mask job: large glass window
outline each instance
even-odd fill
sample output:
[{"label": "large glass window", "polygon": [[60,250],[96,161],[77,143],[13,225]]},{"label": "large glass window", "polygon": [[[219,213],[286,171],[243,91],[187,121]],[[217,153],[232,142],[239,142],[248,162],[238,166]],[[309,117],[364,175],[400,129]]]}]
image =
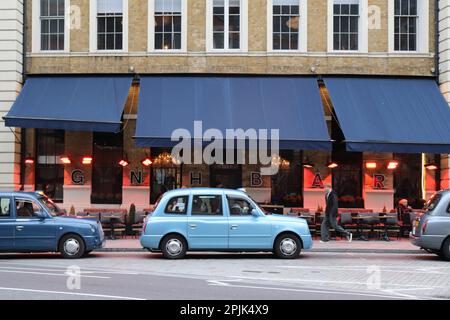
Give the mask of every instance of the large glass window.
[{"label": "large glass window", "polygon": [[300,13],[299,0],[273,0],[273,46],[273,50],[298,50],[299,46]]},{"label": "large glass window", "polygon": [[418,18],[418,7],[417,0],[395,0],[394,17],[394,47],[396,51],[417,51],[417,40]]},{"label": "large glass window", "polygon": [[93,158],[94,158],[92,170],[92,189],[91,202],[95,204],[122,204],[123,167],[118,164],[123,155],[123,133],[103,133],[95,132],[93,139]]},{"label": "large glass window", "polygon": [[331,138],[336,141],[333,144],[332,161],[337,163],[338,167],[334,168],[332,174],[332,181],[333,189],[338,193],[338,203],[340,208],[364,208],[365,206],[362,194],[363,190],[363,154],[356,152],[347,152],[345,143],[342,143],[345,139],[342,131],[334,116],[331,125]]},{"label": "large glass window", "polygon": [[155,33],[154,48],[158,50],[162,50],[181,49],[182,41],[182,0],[155,0],[155,12],[154,16],[155,22]]},{"label": "large glass window", "polygon": [[182,169],[181,165],[175,164],[172,159],[170,149],[160,148],[151,148],[151,157],[153,161],[150,171],[150,202],[155,203],[161,195],[167,191],[180,188],[181,184]]},{"label": "large glass window", "polygon": [[303,187],[302,152],[298,151],[280,150],[279,169],[278,173],[272,177],[272,204],[283,205],[287,207],[303,207],[303,198],[302,193]]},{"label": "large glass window", "polygon": [[41,50],[46,51],[52,50],[53,51],[64,50],[65,38],[65,0],[40,0],[40,15],[41,35],[40,33],[41,41]]},{"label": "large glass window", "polygon": [[422,209],[425,201],[422,198],[422,159],[420,154],[394,154],[394,158],[399,161],[399,166],[394,173],[394,206],[396,207],[401,199],[408,199],[408,205],[416,209]]},{"label": "large glass window", "polygon": [[35,175],[35,188],[42,191],[55,202],[63,202],[64,171],[64,167],[59,158],[64,154],[65,148],[65,131],[60,130],[36,129],[36,139],[37,159]]},{"label": "large glass window", "polygon": [[241,0],[213,0],[213,49],[240,49],[241,14]]},{"label": "large glass window", "polygon": [[122,0],[97,0],[97,50],[123,50],[123,4]]},{"label": "large glass window", "polygon": [[360,10],[359,0],[334,0],[333,9],[333,50],[358,50],[359,46],[359,32]]}]

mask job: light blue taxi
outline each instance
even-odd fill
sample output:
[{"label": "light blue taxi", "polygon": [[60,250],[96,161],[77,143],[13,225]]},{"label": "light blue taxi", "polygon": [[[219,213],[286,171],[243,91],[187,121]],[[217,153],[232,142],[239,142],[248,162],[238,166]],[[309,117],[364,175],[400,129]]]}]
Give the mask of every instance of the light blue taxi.
[{"label": "light blue taxi", "polygon": [[310,249],[312,245],[312,238],[307,223],[304,219],[288,217],[281,215],[266,215],[262,209],[244,191],[238,190],[203,188],[195,188],[191,189],[180,189],[167,192],[159,200],[155,209],[146,219],[140,241],[143,247],[153,252],[161,252],[167,259],[176,259],[183,258],[187,251],[219,251],[254,252],[267,251],[274,252],[279,258],[290,259],[298,257],[302,249]]}]

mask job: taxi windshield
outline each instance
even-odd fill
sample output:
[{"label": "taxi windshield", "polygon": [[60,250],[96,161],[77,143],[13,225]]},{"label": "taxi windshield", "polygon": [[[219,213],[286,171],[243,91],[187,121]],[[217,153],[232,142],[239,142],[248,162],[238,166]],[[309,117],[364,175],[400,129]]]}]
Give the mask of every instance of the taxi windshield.
[{"label": "taxi windshield", "polygon": [[46,207],[49,213],[54,217],[64,215],[64,213],[50,198],[42,196],[38,198],[39,202],[45,207]]}]

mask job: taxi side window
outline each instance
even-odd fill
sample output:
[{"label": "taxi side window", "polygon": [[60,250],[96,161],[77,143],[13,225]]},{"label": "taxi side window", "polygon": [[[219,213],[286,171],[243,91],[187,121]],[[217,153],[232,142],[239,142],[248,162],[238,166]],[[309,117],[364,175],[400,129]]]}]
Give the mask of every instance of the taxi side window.
[{"label": "taxi side window", "polygon": [[177,214],[184,215],[188,212],[187,211],[188,196],[178,196],[171,198],[168,202],[164,211],[167,214]]},{"label": "taxi side window", "polygon": [[40,207],[34,202],[31,200],[20,199],[16,199],[16,214],[17,218],[32,218],[37,217],[37,213],[40,211]]},{"label": "taxi side window", "polygon": [[192,210],[192,215],[219,216],[223,216],[222,203],[222,195],[197,195],[193,197]]},{"label": "taxi side window", "polygon": [[228,200],[228,204],[231,217],[232,216],[247,216],[251,215],[252,207],[252,205],[246,200],[242,198],[229,196],[227,198]]},{"label": "taxi side window", "polygon": [[10,198],[0,198],[0,218],[7,218],[11,216],[11,202]]}]

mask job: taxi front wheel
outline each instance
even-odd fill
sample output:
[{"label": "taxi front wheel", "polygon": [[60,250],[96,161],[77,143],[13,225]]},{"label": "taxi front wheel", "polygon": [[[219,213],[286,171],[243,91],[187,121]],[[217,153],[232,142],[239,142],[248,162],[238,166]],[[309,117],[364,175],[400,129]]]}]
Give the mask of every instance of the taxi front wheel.
[{"label": "taxi front wheel", "polygon": [[60,242],[59,249],[60,252],[63,258],[70,259],[78,259],[84,256],[85,252],[85,245],[83,240],[80,236],[73,234],[68,234],[63,237]]},{"label": "taxi front wheel", "polygon": [[275,242],[274,248],[274,252],[277,257],[284,259],[292,259],[296,258],[300,255],[302,246],[300,240],[297,235],[291,234],[285,234],[278,237]]}]

